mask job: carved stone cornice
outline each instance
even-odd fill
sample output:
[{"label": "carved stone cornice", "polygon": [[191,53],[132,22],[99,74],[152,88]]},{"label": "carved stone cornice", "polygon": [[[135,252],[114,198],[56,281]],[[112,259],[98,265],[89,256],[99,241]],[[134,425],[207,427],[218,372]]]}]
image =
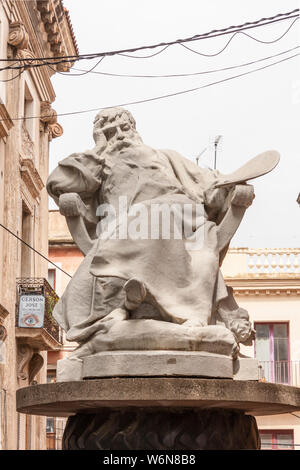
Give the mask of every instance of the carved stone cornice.
[{"label": "carved stone cornice", "polygon": [[4,104],[0,98],[0,139],[4,138],[4,139],[9,135],[9,131],[14,124]]},{"label": "carved stone cornice", "polygon": [[1,304],[0,305],[0,326],[9,313],[5,307]]},{"label": "carved stone cornice", "polygon": [[293,277],[269,278],[225,278],[226,284],[233,288],[235,296],[283,296],[300,296],[300,279],[298,275]]},{"label": "carved stone cornice", "polygon": [[[68,12],[63,6],[61,1],[57,0],[41,0],[37,2],[37,8],[40,13],[44,28],[47,34],[47,39],[50,44],[50,48],[56,57],[71,55],[75,55],[79,53],[76,41]],[[68,62],[55,65],[57,71],[67,72],[73,65],[74,61],[68,61]],[[68,29],[71,40],[67,41],[66,32]],[[71,54],[67,52],[72,46],[75,54]]]},{"label": "carved stone cornice", "polygon": [[51,107],[51,103],[47,101],[45,101],[41,103],[41,115],[40,120],[42,124],[42,129],[49,134],[49,141],[53,138],[60,137],[63,133],[63,129],[61,125],[57,122],[57,114],[55,110]]},{"label": "carved stone cornice", "polygon": [[31,195],[35,198],[39,196],[40,192],[43,188],[44,184],[37,170],[34,165],[32,158],[21,158],[20,165],[21,177],[29,191]]}]

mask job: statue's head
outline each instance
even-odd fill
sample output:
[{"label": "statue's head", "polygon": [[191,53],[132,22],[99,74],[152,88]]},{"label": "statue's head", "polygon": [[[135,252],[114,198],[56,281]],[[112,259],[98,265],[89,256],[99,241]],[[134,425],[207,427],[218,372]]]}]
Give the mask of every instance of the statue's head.
[{"label": "statue's head", "polygon": [[96,144],[105,147],[111,150],[120,150],[125,147],[130,147],[128,146],[142,143],[142,140],[136,130],[136,124],[134,119],[130,112],[123,108],[118,107],[101,110],[96,116],[94,122],[93,136]]}]

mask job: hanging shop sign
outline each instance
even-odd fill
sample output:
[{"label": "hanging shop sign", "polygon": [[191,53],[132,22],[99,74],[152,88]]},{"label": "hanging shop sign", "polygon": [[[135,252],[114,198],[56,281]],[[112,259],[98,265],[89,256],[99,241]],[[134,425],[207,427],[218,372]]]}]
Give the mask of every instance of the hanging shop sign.
[{"label": "hanging shop sign", "polygon": [[19,302],[19,313],[18,326],[25,328],[43,328],[44,324],[45,304],[45,298],[43,295],[27,294],[21,294]]}]

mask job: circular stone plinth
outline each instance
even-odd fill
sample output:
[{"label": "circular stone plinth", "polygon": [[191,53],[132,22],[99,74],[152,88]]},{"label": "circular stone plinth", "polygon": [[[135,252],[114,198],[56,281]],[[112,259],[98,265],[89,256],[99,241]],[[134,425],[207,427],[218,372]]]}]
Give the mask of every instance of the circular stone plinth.
[{"label": "circular stone plinth", "polygon": [[242,381],[226,379],[174,378],[109,378],[101,379],[45,384],[21,388],[17,392],[17,411],[34,415],[57,416],[68,416],[73,414],[96,413],[100,408],[159,407],[210,409],[224,409],[240,411],[256,416],[279,414],[300,411],[300,388],[277,384],[248,381]]}]

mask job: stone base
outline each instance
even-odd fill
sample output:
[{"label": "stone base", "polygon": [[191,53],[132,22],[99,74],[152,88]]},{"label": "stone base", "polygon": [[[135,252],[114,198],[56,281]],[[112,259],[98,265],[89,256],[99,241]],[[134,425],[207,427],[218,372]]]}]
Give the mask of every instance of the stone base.
[{"label": "stone base", "polygon": [[231,450],[260,449],[260,439],[255,417],[238,412],[226,410],[208,410],[163,408],[151,409],[137,408],[139,409],[103,409],[95,414],[78,414],[69,418],[64,432],[62,445],[64,450]]},{"label": "stone base", "polygon": [[220,355],[198,352],[168,351],[113,351],[111,352],[102,352],[95,355],[86,357],[83,361],[83,379],[102,377],[120,377],[133,376],[137,377],[162,376],[196,376],[220,378],[232,378],[233,374],[232,358]]},{"label": "stone base", "polygon": [[225,378],[241,380],[258,380],[258,364],[256,360],[251,358],[239,358],[233,361],[231,357],[222,355],[202,352],[178,351],[105,351],[80,359],[65,359],[58,361],[57,370],[57,381],[62,382],[94,378],[117,377],[157,377],[161,376],[170,377],[202,377]]},{"label": "stone base", "polygon": [[46,416],[69,416],[73,414],[96,414],[104,408],[126,409],[135,407],[139,408],[184,409],[213,410],[220,409],[249,414],[255,416],[262,416],[294,412],[298,412],[300,408],[300,388],[285,385],[253,381],[247,381],[224,379],[211,379],[184,377],[128,377],[124,378],[108,378],[57,383],[40,384],[17,389],[17,412],[22,413],[34,414]]}]

